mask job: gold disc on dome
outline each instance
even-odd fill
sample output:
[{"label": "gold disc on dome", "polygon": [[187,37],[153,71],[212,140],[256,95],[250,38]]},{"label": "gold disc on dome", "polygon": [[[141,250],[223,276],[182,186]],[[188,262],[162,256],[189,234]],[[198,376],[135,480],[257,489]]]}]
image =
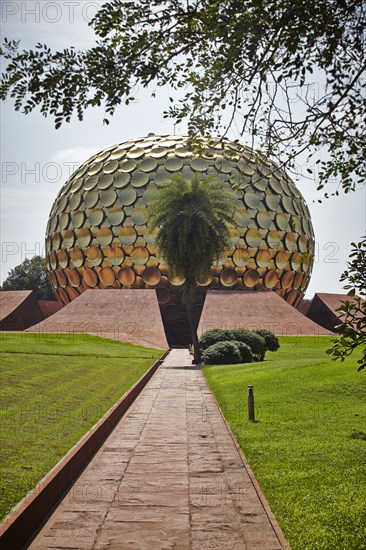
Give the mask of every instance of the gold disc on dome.
[{"label": "gold disc on dome", "polygon": [[84,195],[84,202],[86,207],[89,208],[93,208],[97,203],[99,199],[99,196],[97,191],[87,191]]},{"label": "gold disc on dome", "polygon": [[102,246],[107,246],[111,243],[113,239],[113,235],[112,231],[108,228],[107,227],[103,227],[97,230],[96,236],[97,242]]},{"label": "gold disc on dome", "polygon": [[71,230],[66,230],[62,232],[62,238],[63,246],[67,249],[69,249],[73,247],[75,240],[75,236],[73,231]]},{"label": "gold disc on dome", "polygon": [[95,175],[100,172],[103,166],[103,163],[101,162],[96,162],[89,166],[88,170],[88,174],[91,175]]},{"label": "gold disc on dome", "polygon": [[273,230],[269,230],[267,236],[267,242],[270,248],[274,249],[278,249],[280,247],[281,243],[281,239],[280,235],[277,231]]},{"label": "gold disc on dome", "polygon": [[74,193],[80,190],[81,186],[82,186],[83,180],[82,178],[76,178],[72,183],[71,188],[70,186],[70,190],[73,194]]},{"label": "gold disc on dome", "polygon": [[267,193],[266,193],[265,197],[265,201],[268,208],[273,211],[278,211],[280,200],[280,196]]},{"label": "gold disc on dome", "polygon": [[236,266],[241,267],[245,267],[248,263],[250,260],[250,256],[249,252],[245,249],[241,248],[237,248],[234,253],[233,256],[233,260]]},{"label": "gold disc on dome", "polygon": [[116,148],[110,155],[110,160],[120,160],[126,156],[126,151],[123,149]]},{"label": "gold disc on dome", "polygon": [[181,158],[186,158],[191,156],[191,151],[185,147],[177,147],[175,150],[175,155]]},{"label": "gold disc on dome", "polygon": [[69,213],[65,212],[61,214],[59,224],[61,229],[66,229],[67,225],[68,225],[69,221],[70,218]]},{"label": "gold disc on dome", "polygon": [[134,224],[139,225],[144,225],[145,223],[145,206],[138,206],[132,211],[131,216],[131,218]]},{"label": "gold disc on dome", "polygon": [[78,297],[79,295],[79,294],[76,288],[71,287],[67,287],[69,288],[66,288],[66,292],[68,295],[71,301]]},{"label": "gold disc on dome", "polygon": [[80,193],[74,193],[71,197],[69,203],[70,210],[76,210],[79,206],[81,202],[82,198]]},{"label": "gold disc on dome", "polygon": [[79,210],[76,211],[71,214],[72,221],[72,225],[73,223],[74,228],[79,228],[83,225],[85,216],[85,214],[83,211]]},{"label": "gold disc on dome", "polygon": [[114,174],[114,186],[116,189],[120,189],[125,187],[129,184],[130,180],[130,174],[126,173],[122,173],[117,172],[119,173]]},{"label": "gold disc on dome", "polygon": [[150,151],[149,155],[154,158],[161,158],[165,156],[168,152],[168,150],[164,147],[155,147]]},{"label": "gold disc on dome", "polygon": [[292,268],[294,271],[298,271],[302,263],[302,255],[297,252],[296,252],[292,254],[291,260],[291,264]]},{"label": "gold disc on dome", "polygon": [[253,248],[258,248],[262,240],[262,237],[260,231],[256,229],[250,229],[246,232],[245,237],[246,241],[248,245],[249,246]]},{"label": "gold disc on dome", "polygon": [[73,269],[69,269],[67,273],[67,277],[70,284],[74,287],[78,287],[80,284],[80,277],[77,271]]},{"label": "gold disc on dome", "polygon": [[220,280],[223,286],[232,286],[237,280],[238,276],[234,268],[225,268],[220,274]]},{"label": "gold disc on dome", "polygon": [[298,297],[298,293],[297,290],[292,290],[286,297],[286,301],[291,305],[293,305]]},{"label": "gold disc on dome", "polygon": [[136,246],[132,251],[130,255],[130,257],[134,264],[139,265],[143,265],[148,261],[149,255],[149,254],[146,248],[142,246]]},{"label": "gold disc on dome", "polygon": [[132,186],[137,187],[135,188],[143,187],[149,182],[149,178],[148,174],[140,172],[136,172],[136,173],[132,175],[131,182]]},{"label": "gold disc on dome", "polygon": [[98,182],[99,177],[95,175],[93,176],[89,176],[84,180],[84,184],[83,186],[86,191],[90,191],[95,188]]},{"label": "gold disc on dome", "polygon": [[52,271],[49,273],[49,277],[50,283],[53,288],[57,288],[58,284],[57,279],[54,273]]},{"label": "gold disc on dome", "polygon": [[122,249],[120,247],[116,246],[110,246],[112,247],[105,248],[103,249],[103,253],[106,260],[107,260],[113,265],[121,265],[124,259],[124,253]]},{"label": "gold disc on dome", "polygon": [[301,273],[297,273],[294,281],[293,286],[295,289],[299,289],[300,288],[303,281],[303,279],[304,275]]},{"label": "gold disc on dome", "polygon": [[246,228],[249,224],[251,220],[251,218],[248,212],[243,208],[238,208],[235,212],[234,217],[235,221],[238,226],[242,228]]},{"label": "gold disc on dome", "polygon": [[58,288],[57,292],[60,298],[62,303],[65,305],[69,303],[70,302],[70,298],[69,297],[63,288]]},{"label": "gold disc on dome", "polygon": [[61,249],[61,250],[57,252],[57,256],[59,265],[61,268],[67,268],[69,259],[67,253],[64,249]]},{"label": "gold disc on dome", "polygon": [[[195,158],[191,160],[190,165],[193,171],[203,172],[207,170],[209,166],[209,163],[203,158]],[[230,171],[231,169],[233,167],[230,167]]]},{"label": "gold disc on dome", "polygon": [[282,195],[282,203],[286,212],[290,213],[291,214],[296,214],[296,212],[294,209],[292,200],[290,197]]},{"label": "gold disc on dome", "polygon": [[136,147],[131,149],[130,149],[127,154],[128,158],[137,159],[139,159],[144,156],[145,152],[145,150],[141,148]]},{"label": "gold disc on dome", "polygon": [[179,286],[183,284],[185,282],[185,278],[178,276],[171,276],[169,278],[169,282],[173,285],[175,286]]},{"label": "gold disc on dome", "polygon": [[287,266],[289,261],[290,255],[288,252],[284,251],[280,251],[276,254],[275,261],[277,268],[282,269],[283,269]]},{"label": "gold disc on dome", "polygon": [[119,170],[123,171],[121,172],[126,172],[130,173],[131,172],[136,168],[137,164],[134,160],[123,160],[123,161],[119,163]]},{"label": "gold disc on dome", "polygon": [[282,288],[287,289],[291,287],[294,279],[294,272],[290,271],[287,272],[286,271],[282,277],[281,282],[281,284]]},{"label": "gold disc on dome", "polygon": [[279,280],[279,278],[277,273],[275,270],[272,270],[268,271],[264,278],[264,283],[266,287],[267,288],[271,289],[275,287]]},{"label": "gold disc on dome", "polygon": [[83,275],[83,280],[88,287],[93,287],[97,286],[98,282],[98,278],[96,272],[92,269],[86,268]]},{"label": "gold disc on dome", "polygon": [[157,269],[153,267],[147,267],[142,274],[142,278],[145,283],[151,286],[154,286],[158,284],[160,280],[161,276],[160,271]]},{"label": "gold disc on dome", "polygon": [[83,265],[84,261],[84,256],[82,250],[78,248],[74,248],[74,249],[70,251],[70,258],[71,262],[74,266],[75,267],[80,267]]},{"label": "gold disc on dome", "polygon": [[98,180],[98,188],[102,190],[109,188],[112,184],[114,179],[112,174],[103,174]]},{"label": "gold disc on dome", "polygon": [[290,223],[290,215],[283,212],[280,212],[276,214],[276,223],[279,229],[282,230],[286,230],[290,228],[289,221]]},{"label": "gold disc on dome", "polygon": [[103,222],[104,216],[104,210],[99,208],[97,209],[95,209],[90,212],[89,217],[90,224],[93,226],[98,226]]},{"label": "gold disc on dome", "polygon": [[244,193],[244,200],[248,208],[253,209],[258,209],[261,204],[261,200],[257,193],[250,191],[248,191]]},{"label": "gold disc on dome", "polygon": [[181,170],[183,166],[183,161],[178,158],[174,157],[166,160],[165,165],[164,163],[164,168],[170,172],[175,172]]},{"label": "gold disc on dome", "polygon": [[243,278],[245,286],[249,288],[253,288],[258,282],[260,277],[258,271],[254,269],[250,269],[244,274],[244,278]]},{"label": "gold disc on dome", "polygon": [[307,251],[308,243],[308,238],[304,235],[300,235],[298,239],[298,247],[300,251],[300,252],[304,253]]},{"label": "gold disc on dome", "polygon": [[296,251],[297,247],[297,242],[296,244],[297,238],[297,237],[294,233],[290,232],[286,234],[286,236],[285,241],[287,250],[292,251]]},{"label": "gold disc on dome", "polygon": [[101,264],[103,259],[103,256],[101,251],[99,247],[93,246],[92,245],[87,252],[87,261],[93,266],[97,266]]},{"label": "gold disc on dome", "polygon": [[123,227],[122,227],[116,231],[116,235],[119,239],[122,244],[126,246],[131,245],[135,242],[137,238],[137,234],[134,228],[129,226],[125,226]]},{"label": "gold disc on dome", "polygon": [[272,221],[271,217],[268,213],[268,212],[263,211],[259,211],[257,215],[257,220],[258,224],[261,228],[268,229],[271,225]]},{"label": "gold disc on dome", "polygon": [[149,158],[147,158],[140,163],[139,168],[142,172],[150,172],[154,171],[157,167],[158,163],[155,159]]},{"label": "gold disc on dome", "polygon": [[127,206],[132,205],[135,201],[137,197],[137,194],[134,188],[129,187],[122,190],[118,191],[118,195],[121,205]]},{"label": "gold disc on dome", "polygon": [[56,250],[60,248],[61,242],[61,237],[59,233],[55,232],[55,234],[54,232],[51,239],[52,243],[52,246],[53,250]]},{"label": "gold disc on dome", "polygon": [[119,162],[116,160],[110,160],[103,166],[103,170],[104,174],[110,174],[114,172],[118,169],[119,165]]},{"label": "gold disc on dome", "polygon": [[196,281],[199,286],[208,286],[212,281],[212,276],[210,272],[207,273],[202,275],[198,277],[197,277]]},{"label": "gold disc on dome", "polygon": [[135,281],[135,276],[134,270],[128,267],[122,267],[118,272],[117,276],[120,283],[125,286],[129,286],[133,284]]},{"label": "gold disc on dome", "polygon": [[113,189],[106,189],[108,190],[104,190],[100,191],[100,200],[101,202],[104,207],[108,207],[113,206],[117,199],[117,195],[115,190]]},{"label": "gold disc on dome", "polygon": [[124,219],[125,215],[123,210],[119,207],[114,207],[110,209],[109,209],[107,213],[107,218],[109,222],[112,226],[117,226],[121,225]]},{"label": "gold disc on dome", "polygon": [[271,260],[271,258],[270,254],[267,250],[263,249],[265,250],[259,250],[257,254],[256,255],[256,261],[257,265],[261,268],[267,268]]},{"label": "gold disc on dome", "polygon": [[157,172],[154,176],[154,180],[155,184],[159,187],[162,187],[168,184],[171,180],[172,176],[169,172],[165,171],[160,171],[162,172]]},{"label": "gold disc on dome", "polygon": [[234,246],[235,246],[240,239],[240,235],[237,229],[233,227],[229,227],[228,230],[230,236],[229,239],[231,245]]},{"label": "gold disc on dome", "polygon": [[116,275],[113,269],[109,267],[103,267],[99,272],[98,276],[101,281],[104,285],[109,286],[113,285],[116,279]]},{"label": "gold disc on dome", "polygon": [[55,274],[58,282],[60,286],[64,288],[67,286],[67,282],[66,277],[63,271],[59,270],[56,270]]}]

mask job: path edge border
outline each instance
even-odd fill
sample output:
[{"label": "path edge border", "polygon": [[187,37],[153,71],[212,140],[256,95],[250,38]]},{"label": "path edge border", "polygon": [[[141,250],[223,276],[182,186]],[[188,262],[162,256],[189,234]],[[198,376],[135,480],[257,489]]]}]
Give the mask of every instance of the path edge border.
[{"label": "path edge border", "polygon": [[125,414],[171,350],[167,349],[142,376],[102,417],[59,461],[13,509],[0,526],[0,545],[4,548],[20,549],[28,542],[63,495],[68,489],[113,430],[124,414]]},{"label": "path edge border", "polygon": [[210,391],[219,411],[237,450],[250,479],[272,527],[283,549],[284,550],[291,550],[289,543],[285,537],[281,528],[274,514],[271,509],[269,504],[247,460],[245,455],[232,431],[210,386],[201,368],[200,369],[207,386]]}]

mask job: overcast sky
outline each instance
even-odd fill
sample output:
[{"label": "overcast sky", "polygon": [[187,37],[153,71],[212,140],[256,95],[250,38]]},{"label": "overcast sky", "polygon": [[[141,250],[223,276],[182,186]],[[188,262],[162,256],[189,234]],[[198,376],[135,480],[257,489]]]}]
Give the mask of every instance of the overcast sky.
[{"label": "overcast sky", "polygon": [[[37,111],[27,116],[15,112],[11,101],[1,104],[1,251],[0,277],[2,283],[10,269],[21,263],[24,259],[43,252],[45,229],[51,205],[63,183],[76,167],[93,154],[109,146],[126,140],[145,136],[150,132],[157,134],[185,133],[185,124],[175,128],[172,122],[163,119],[163,111],[168,105],[168,99],[172,92],[166,89],[159,90],[155,100],[150,97],[150,93],[139,92],[137,102],[126,107],[121,107],[108,126],[102,126],[103,108],[91,111],[82,123],[75,121],[55,131],[52,119],[45,119]],[[350,249],[350,242],[359,239],[365,231],[366,219],[366,189],[325,200],[320,205],[317,201],[321,196],[314,181],[300,177],[296,183],[309,205],[316,238],[316,258],[311,281],[306,296],[310,298],[317,292],[343,292],[339,278],[345,267]],[[9,38],[20,39],[23,47],[33,47],[38,41],[57,48],[73,45],[82,48],[92,44],[94,35],[87,24],[101,2],[84,0],[80,1],[11,1],[3,0],[1,4],[1,35]],[[232,133],[228,138],[238,138]]]}]

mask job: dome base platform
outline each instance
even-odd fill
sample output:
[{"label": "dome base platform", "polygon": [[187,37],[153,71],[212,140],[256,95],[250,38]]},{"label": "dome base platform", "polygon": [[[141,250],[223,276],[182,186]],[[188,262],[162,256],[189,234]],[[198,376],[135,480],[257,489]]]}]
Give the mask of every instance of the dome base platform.
[{"label": "dome base platform", "polygon": [[27,332],[50,333],[85,333],[93,335],[158,349],[167,349],[168,347],[155,290],[126,289],[122,290],[112,289],[94,290],[90,289],[86,291],[77,298],[50,317],[28,329]]},{"label": "dome base platform", "polygon": [[332,335],[333,333],[309,319],[289,304],[274,292],[270,291],[231,291],[209,290],[207,293],[198,328],[198,335],[201,336],[205,331],[217,328],[225,329],[240,328],[251,330],[262,328],[270,330],[279,336],[321,336]]}]

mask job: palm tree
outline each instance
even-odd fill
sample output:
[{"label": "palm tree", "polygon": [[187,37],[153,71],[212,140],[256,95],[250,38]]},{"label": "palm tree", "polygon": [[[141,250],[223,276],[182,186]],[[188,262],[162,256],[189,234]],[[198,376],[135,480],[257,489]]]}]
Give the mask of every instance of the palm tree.
[{"label": "palm tree", "polygon": [[194,352],[194,362],[199,364],[201,360],[198,342],[197,325],[194,319],[193,308],[196,285],[196,279],[210,271],[212,263],[216,260],[220,260],[227,249],[229,244],[228,224],[234,224],[233,214],[238,203],[235,196],[222,190],[222,186],[213,175],[202,179],[197,173],[189,182],[180,174],[172,177],[170,182],[159,190],[155,191],[147,208],[147,223],[150,230],[158,229],[156,244],[172,275],[185,278],[184,291],[188,320],[190,327]]}]

